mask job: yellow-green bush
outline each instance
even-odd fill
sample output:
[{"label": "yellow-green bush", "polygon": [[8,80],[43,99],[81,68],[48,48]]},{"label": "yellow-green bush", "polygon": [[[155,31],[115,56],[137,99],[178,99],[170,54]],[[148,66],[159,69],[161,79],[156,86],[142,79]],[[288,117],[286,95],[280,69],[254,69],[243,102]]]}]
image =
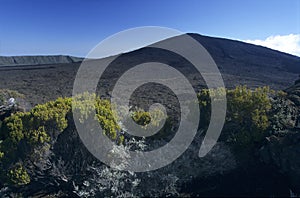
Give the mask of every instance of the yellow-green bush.
[{"label": "yellow-green bush", "polygon": [[0,137],[4,142],[8,141],[14,144],[13,145],[17,147],[20,141],[23,140],[27,143],[31,145],[42,143],[46,142],[50,140],[49,133],[48,135],[47,130],[54,130],[63,131],[67,126],[67,120],[66,115],[70,112],[71,106],[71,99],[67,98],[60,98],[55,101],[52,101],[42,105],[38,105],[29,112],[18,112],[5,119],[2,128],[1,126]]},{"label": "yellow-green bush", "polygon": [[32,121],[35,126],[39,125],[40,126],[44,126],[48,124],[53,124],[60,132],[64,130],[67,126],[68,122],[66,118],[67,113],[69,113],[71,109],[72,99],[70,98],[58,98],[57,100],[48,102],[48,103],[42,105],[38,105],[32,109],[30,113],[34,119]]},{"label": "yellow-green bush", "polygon": [[[150,128],[157,127],[163,124],[164,124],[162,128],[154,135],[150,136],[150,139],[163,139],[167,137],[174,132],[171,129],[174,123],[172,123],[170,117],[164,114],[164,112],[157,108],[153,108],[155,109],[148,111],[141,110],[141,109],[134,111],[131,112],[131,119],[138,124],[142,126],[142,128],[148,129]],[[165,119],[165,123],[161,123],[164,121]]]},{"label": "yellow-green bush", "polygon": [[148,125],[151,121],[151,117],[150,113],[145,111],[139,110],[140,111],[136,111],[132,113],[132,116],[131,116],[134,121],[138,124],[144,126]]},{"label": "yellow-green bush", "polygon": [[226,123],[224,127],[223,133],[230,135],[230,141],[243,146],[255,142],[259,142],[264,136],[266,131],[269,126],[269,120],[268,113],[271,108],[271,102],[270,97],[274,92],[267,87],[257,88],[253,90],[250,89],[245,86],[238,86],[234,89],[227,89],[226,92],[223,88],[207,90],[209,89],[203,89],[198,95],[199,104],[201,113],[200,123],[205,127],[207,127],[209,123],[210,117],[210,110],[211,100],[220,100],[226,93],[227,104]]},{"label": "yellow-green bush", "polygon": [[[73,111],[79,111],[75,113],[80,114],[79,121],[83,123],[89,118],[95,119],[99,122],[104,134],[111,138],[112,140],[116,140],[117,143],[120,143],[124,141],[124,136],[121,136],[119,133],[121,129],[118,123],[120,120],[114,111],[112,111],[112,105],[109,100],[103,100],[98,97],[94,94],[86,93],[81,94],[75,97],[73,103]],[[145,127],[158,126],[165,117],[163,112],[159,109],[155,109],[149,112],[142,110],[138,109],[138,110],[131,112],[130,116],[136,123]],[[122,114],[128,114],[128,109],[124,106]],[[94,115],[96,117],[90,117]]]},{"label": "yellow-green bush", "polygon": [[30,177],[27,172],[25,168],[19,163],[13,167],[13,168],[9,170],[8,175],[8,177],[13,184],[20,185],[25,185],[29,183],[30,183]]},{"label": "yellow-green bush", "polygon": [[140,109],[132,112],[131,114],[131,118],[138,124],[144,127],[149,127],[153,126],[155,127],[159,126],[162,121],[163,120],[168,117],[165,114],[164,116],[164,112],[157,108],[155,108],[148,112]]},{"label": "yellow-green bush", "polygon": [[90,118],[94,119],[98,121],[102,129],[104,134],[111,138],[112,140],[116,140],[118,136],[118,132],[120,131],[120,127],[117,123],[117,118],[115,114],[113,112],[111,108],[111,104],[109,100],[105,100],[101,99],[94,94],[90,94],[86,92],[82,94],[75,97],[73,103],[73,111],[77,111],[76,113],[80,115],[79,120],[80,122],[85,123],[83,122],[89,118]]},{"label": "yellow-green bush", "polygon": [[[195,102],[199,103],[200,113],[200,127],[205,128],[207,127],[209,123],[210,117],[211,111],[210,113],[211,101],[214,100],[214,101],[223,100],[225,96],[226,98],[226,90],[223,88],[218,88],[214,89],[202,89],[197,95],[198,101]],[[190,108],[190,111],[194,111],[195,110]],[[194,114],[195,113],[191,113],[189,116]]]},{"label": "yellow-green bush", "polygon": [[269,125],[268,115],[267,114],[271,107],[270,95],[274,92],[267,87],[257,88],[253,90],[249,89],[245,86],[239,86],[234,89],[227,91],[228,105],[228,119],[233,119],[241,124],[247,127],[251,126],[251,129],[265,130]]},{"label": "yellow-green bush", "polygon": [[23,127],[22,116],[23,118],[24,113],[18,113],[14,115],[7,118],[4,123],[5,124],[8,131],[6,132],[9,133],[4,135],[8,135],[11,141],[15,144],[16,144],[21,140],[24,138]]},{"label": "yellow-green bush", "polygon": [[[23,155],[29,155],[33,148],[37,146],[41,146],[45,143],[50,141],[52,133],[58,133],[63,131],[67,128],[70,116],[68,116],[72,110],[72,98],[58,98],[57,100],[48,102],[47,103],[35,106],[30,112],[18,112],[8,117],[4,120],[0,130],[0,170],[8,173],[9,174],[3,174],[3,172],[0,175],[4,175],[8,178],[0,178],[2,181],[7,179],[16,184],[22,185],[30,182],[29,176],[24,168],[19,164],[14,164],[19,159],[27,157]],[[124,140],[124,137],[117,134],[120,129],[112,113],[110,103],[108,100],[103,100],[90,94],[85,93],[85,94],[77,96],[84,98],[86,102],[82,102],[75,103],[74,111],[79,110],[82,116],[82,123],[94,111],[94,119],[98,120],[106,135],[121,144]],[[29,150],[24,151],[24,147]],[[8,167],[16,167],[12,169]]]}]

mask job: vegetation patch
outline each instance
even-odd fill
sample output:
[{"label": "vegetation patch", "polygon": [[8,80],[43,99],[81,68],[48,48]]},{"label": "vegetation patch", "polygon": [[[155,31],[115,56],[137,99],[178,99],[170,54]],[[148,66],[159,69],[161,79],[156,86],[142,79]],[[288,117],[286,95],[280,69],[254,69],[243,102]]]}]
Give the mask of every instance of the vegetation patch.
[{"label": "vegetation patch", "polygon": [[[93,94],[85,93],[74,98],[61,98],[36,106],[28,112],[20,112],[14,113],[5,119],[0,126],[0,183],[13,183],[17,185],[24,185],[30,183],[30,176],[27,171],[23,160],[31,156],[34,150],[44,150],[49,149],[52,141],[62,132],[67,128],[72,118],[71,113],[76,110],[80,117],[80,122],[83,123],[89,118],[97,120],[103,130],[103,133],[118,144],[123,144],[125,138],[123,135],[119,120],[112,110],[112,105],[109,100],[104,100]],[[271,99],[275,95],[281,98],[284,97],[284,93],[280,92],[276,93],[267,87],[257,88],[252,90],[244,86],[239,86],[234,89],[227,90],[223,89],[212,89],[214,90],[203,89],[198,95],[198,102],[201,112],[200,127],[206,128],[209,123],[210,117],[210,106],[212,100],[220,100],[226,93],[227,101],[227,111],[226,122],[221,137],[227,142],[239,148],[246,148],[251,149],[260,144],[270,129],[270,125],[272,117],[270,110],[271,110],[273,103]],[[158,126],[164,118],[164,114],[160,110],[156,110],[148,112],[141,110],[137,110],[130,113],[131,118],[138,124],[144,127]],[[167,117],[163,130],[170,130],[170,124]],[[168,128],[164,128],[167,124]]]}]

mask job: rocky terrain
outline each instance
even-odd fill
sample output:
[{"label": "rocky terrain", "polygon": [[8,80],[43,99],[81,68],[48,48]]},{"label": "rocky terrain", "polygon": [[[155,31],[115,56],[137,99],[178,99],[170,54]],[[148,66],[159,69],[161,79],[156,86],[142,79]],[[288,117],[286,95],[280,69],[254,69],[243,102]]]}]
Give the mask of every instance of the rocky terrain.
[{"label": "rocky terrain", "polygon": [[[79,137],[71,115],[66,113],[67,126],[61,132],[53,126],[48,134],[51,138],[48,142],[27,148],[25,140],[19,144],[20,152],[23,156],[16,161],[22,165],[31,179],[29,184],[27,176],[22,178],[25,182],[20,185],[8,185],[4,182],[0,181],[0,196],[14,197],[21,196],[45,197],[50,196],[56,197],[65,196],[80,197],[99,196],[177,196],[181,197],[208,196],[287,196],[300,194],[300,163],[299,158],[300,106],[300,83],[298,79],[300,71],[300,58],[262,47],[231,40],[214,38],[191,34],[196,39],[207,49],[215,60],[222,74],[227,88],[232,88],[238,85],[246,85],[251,88],[267,85],[276,90],[285,90],[275,95],[270,93],[271,108],[269,114],[270,125],[263,130],[263,136],[249,142],[246,138],[236,141],[238,134],[244,127],[236,124],[240,122],[228,122],[225,126],[218,142],[212,150],[203,158],[198,157],[199,148],[203,139],[205,128],[200,128],[193,142],[186,152],[170,165],[154,171],[141,173],[134,173],[112,169],[97,160],[90,154],[82,143]],[[23,105],[33,106],[39,103],[43,103],[61,96],[71,96],[73,82],[80,63],[76,63],[41,65],[0,67],[0,88],[15,90],[21,93],[25,98]],[[206,87],[200,75],[195,75],[194,71],[184,59],[168,52],[145,48],[121,55],[106,71],[99,82],[99,91],[103,97],[109,97],[111,88],[122,73],[133,66],[140,63],[155,60],[170,64],[187,76],[197,92]],[[142,94],[142,98],[149,103],[154,102],[171,103],[175,97],[168,90],[151,85],[154,91],[149,93],[147,86],[137,90],[136,95]],[[152,149],[159,145],[166,143],[166,139],[161,138],[148,141],[142,139],[128,140],[122,153],[132,148],[145,149]],[[8,117],[15,109],[1,118],[5,126],[4,117]],[[1,134],[1,138],[5,139],[7,135]],[[158,98],[167,93],[168,97]],[[5,95],[6,99],[12,95]]]},{"label": "rocky terrain", "polygon": [[[235,126],[229,123],[225,125],[221,138],[211,151],[203,158],[198,158],[198,153],[203,137],[203,128],[199,130],[193,142],[186,152],[170,165],[154,171],[139,173],[133,173],[125,171],[119,171],[108,167],[93,157],[81,142],[71,117],[67,114],[68,125],[61,134],[55,128],[50,134],[51,142],[34,147],[31,154],[21,160],[31,178],[30,184],[20,186],[12,185],[2,188],[0,192],[0,196],[31,196],[35,197],[58,196],[86,197],[93,196],[192,196],[213,196],[217,195],[228,196],[288,196],[300,193],[299,179],[300,175],[299,150],[299,131],[300,123],[299,88],[300,84],[297,80],[295,85],[291,86],[286,92],[272,97],[272,108],[270,114],[271,125],[267,129],[264,137],[250,147],[248,144],[243,143],[241,148],[230,140],[230,133],[241,126]],[[166,140],[160,139],[148,142],[141,139],[127,141],[125,150],[132,146],[142,150],[146,148],[150,150]],[[119,148],[114,152],[120,152]]]},{"label": "rocky terrain", "polygon": [[[284,89],[291,85],[297,78],[300,73],[300,58],[295,56],[273,50],[263,47],[232,40],[202,36],[197,34],[191,34],[191,36],[200,42],[208,51],[214,59],[222,75],[226,87],[230,88],[242,84],[252,88],[266,85],[276,90]],[[16,90],[25,95],[28,101],[33,105],[55,99],[61,96],[71,96],[73,84],[80,62],[76,63],[72,62],[55,64],[48,59],[50,65],[36,65],[20,66],[0,67],[0,89],[7,89]],[[154,50],[151,48],[143,48],[132,52],[123,54],[115,61],[113,66],[100,81],[100,88],[105,89],[111,85],[118,79],[123,71],[135,65],[154,60],[169,64],[183,72],[197,90],[205,86],[203,79],[192,70],[190,66],[183,58],[161,50]],[[100,68],[103,64],[101,60],[97,60]],[[0,60],[0,66],[6,63]],[[69,60],[66,56],[62,58]],[[76,61],[81,59],[74,58]],[[167,40],[161,42],[169,42]],[[18,58],[23,59],[23,57]]]}]

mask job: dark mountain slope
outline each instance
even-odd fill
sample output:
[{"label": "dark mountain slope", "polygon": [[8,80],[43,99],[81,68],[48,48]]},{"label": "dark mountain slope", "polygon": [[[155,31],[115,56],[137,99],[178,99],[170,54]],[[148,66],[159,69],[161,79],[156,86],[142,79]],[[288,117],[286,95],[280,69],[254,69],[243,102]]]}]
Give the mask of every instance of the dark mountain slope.
[{"label": "dark mountain slope", "polygon": [[[214,59],[225,78],[225,81],[231,81],[232,76],[236,76],[236,82],[233,82],[234,84],[243,83],[255,86],[260,85],[269,85],[276,89],[286,87],[293,83],[296,78],[297,80],[297,74],[300,74],[300,57],[295,56],[274,50],[264,47],[233,40],[203,36],[198,34],[188,34],[198,41],[204,46]],[[232,84],[227,82],[228,85]]]},{"label": "dark mountain slope", "polygon": [[[263,47],[227,39],[209,37],[196,34],[189,34],[195,39],[201,43],[208,51],[214,59],[223,77],[226,87],[233,87],[237,85],[246,85],[249,87],[255,87],[267,85],[274,89],[284,89],[290,86],[297,78],[300,71],[300,57],[290,55]],[[80,64],[81,59],[63,56],[33,57],[0,57],[0,65],[11,65],[8,67],[0,67],[0,88],[16,90],[28,97],[28,100],[33,104],[44,102],[62,96],[70,96],[72,92],[73,82]],[[110,87],[130,65],[131,66],[153,60],[169,64],[177,68],[187,76],[195,87],[200,88],[206,85],[201,78],[195,76],[195,72],[189,68],[183,58],[170,53],[158,51],[153,51],[151,48],[147,47],[124,54],[115,62],[113,69],[108,70],[106,75],[102,80],[102,87]],[[177,37],[161,41],[162,42],[168,42]],[[98,66],[103,65],[101,60],[98,60]],[[50,64],[48,65],[39,65],[41,64]]]},{"label": "dark mountain slope", "polygon": [[188,34],[201,43],[211,54],[217,61],[221,61],[229,66],[229,63],[232,62],[239,63],[239,67],[246,66],[250,67],[259,66],[262,68],[267,68],[280,69],[284,71],[291,72],[300,73],[300,57],[274,50],[264,47],[238,41],[221,38],[217,38],[199,35],[200,34]]}]

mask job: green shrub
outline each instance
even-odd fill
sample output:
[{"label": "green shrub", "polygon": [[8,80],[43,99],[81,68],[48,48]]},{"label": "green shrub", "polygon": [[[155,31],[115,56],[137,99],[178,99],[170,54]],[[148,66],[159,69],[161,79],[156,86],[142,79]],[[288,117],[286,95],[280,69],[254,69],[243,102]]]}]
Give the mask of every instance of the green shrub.
[{"label": "green shrub", "polygon": [[131,118],[132,116],[132,118],[136,123],[145,127],[147,125],[151,122],[151,117],[150,113],[145,111],[140,110],[138,111],[133,112]]},{"label": "green shrub", "polygon": [[111,104],[109,100],[105,100],[101,99],[94,94],[90,94],[86,92],[82,94],[75,97],[73,103],[73,111],[77,111],[77,112],[80,116],[79,120],[82,124],[83,123],[89,118],[96,119],[99,123],[103,131],[103,133],[113,140],[116,140],[118,136],[118,132],[119,132],[121,128],[120,127],[117,123],[117,118],[115,114],[113,112],[111,108]]},{"label": "green shrub", "polygon": [[226,140],[240,146],[250,146],[251,143],[259,142],[263,139],[266,132],[270,124],[268,113],[272,106],[271,102],[270,97],[274,92],[267,87],[257,88],[253,90],[250,89],[245,86],[238,86],[234,89],[225,90],[221,88],[208,90],[209,89],[203,89],[198,95],[199,104],[200,108],[200,127],[207,128],[209,123],[211,111],[211,100],[221,100],[226,93],[227,105],[226,122],[222,134]]},{"label": "green shrub", "polygon": [[30,177],[27,172],[25,168],[19,163],[13,167],[13,168],[9,170],[8,175],[8,177],[13,184],[20,185],[25,185],[29,183],[30,183]]},{"label": "green shrub", "polygon": [[133,121],[142,126],[146,128],[147,127],[156,127],[160,125],[162,121],[168,117],[165,115],[164,116],[164,112],[157,108],[152,109],[154,110],[149,111],[145,111],[141,109],[136,110],[131,112],[131,117],[133,120]]},{"label": "green shrub", "polygon": [[249,126],[259,129],[265,130],[268,126],[268,122],[267,113],[271,108],[271,102],[269,96],[272,92],[268,87],[258,88],[253,90],[249,89],[245,86],[239,86],[234,89],[227,92],[228,101],[229,119],[233,119],[237,120],[242,124],[246,124],[247,128]]},{"label": "green shrub", "polygon": [[[28,176],[24,169],[15,163],[26,156],[30,156],[31,152],[38,146],[43,147],[45,143],[51,141],[50,133],[57,131],[58,132],[62,132],[68,125],[67,115],[71,109],[71,98],[58,98],[57,100],[46,103],[42,105],[38,105],[29,112],[17,112],[8,117],[4,120],[0,129],[0,166],[1,170],[10,174],[0,174],[7,178],[1,178],[2,181],[7,179],[16,184],[25,184],[30,181]],[[10,169],[9,167],[15,167],[14,169]]]},{"label": "green shrub", "polygon": [[4,126],[6,130],[6,133],[2,135],[8,136],[12,143],[16,144],[21,140],[24,138],[23,127],[22,116],[23,118],[24,113],[18,113],[16,114],[11,116],[5,119]]},{"label": "green shrub", "polygon": [[[103,100],[92,94],[85,93],[74,98],[76,102],[72,103],[72,98],[58,98],[57,100],[48,102],[47,103],[35,106],[30,112],[18,112],[6,118],[1,125],[0,130],[0,172],[2,172],[0,178],[1,181],[7,180],[18,185],[26,184],[30,182],[30,178],[26,171],[18,162],[19,161],[27,156],[30,156],[32,151],[36,148],[42,149],[47,147],[49,150],[49,145],[44,143],[50,142],[53,135],[64,131],[68,126],[70,116],[68,116],[72,110],[72,105],[74,105],[73,111],[79,111],[81,116],[80,121],[83,122],[90,116],[97,120],[102,128],[104,133],[110,138],[120,144],[124,143],[124,136],[119,134],[120,128],[111,109],[111,103],[107,100]],[[96,112],[96,114],[91,113]]]}]

